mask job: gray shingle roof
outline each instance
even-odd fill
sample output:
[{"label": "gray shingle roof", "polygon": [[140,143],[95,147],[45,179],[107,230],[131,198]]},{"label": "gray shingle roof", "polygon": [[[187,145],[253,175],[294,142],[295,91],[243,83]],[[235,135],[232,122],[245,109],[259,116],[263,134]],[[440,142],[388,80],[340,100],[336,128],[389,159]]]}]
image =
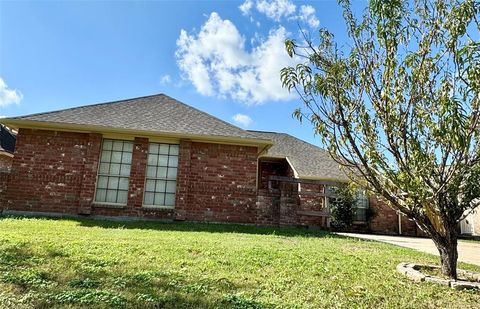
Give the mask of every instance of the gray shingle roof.
[{"label": "gray shingle roof", "polygon": [[6,122],[10,120],[28,120],[33,121],[66,124],[99,126],[111,128],[153,132],[213,136],[252,139],[258,139],[258,137],[248,132],[163,94],[154,95],[130,99],[71,108],[63,110],[11,118],[1,119]]},{"label": "gray shingle roof", "polygon": [[330,180],[335,180],[348,181],[347,175],[341,170],[339,164],[332,159],[327,151],[290,135],[283,133],[256,131],[248,131],[260,138],[265,138],[273,140],[274,144],[263,157],[287,158],[289,162],[300,178],[312,178]]}]

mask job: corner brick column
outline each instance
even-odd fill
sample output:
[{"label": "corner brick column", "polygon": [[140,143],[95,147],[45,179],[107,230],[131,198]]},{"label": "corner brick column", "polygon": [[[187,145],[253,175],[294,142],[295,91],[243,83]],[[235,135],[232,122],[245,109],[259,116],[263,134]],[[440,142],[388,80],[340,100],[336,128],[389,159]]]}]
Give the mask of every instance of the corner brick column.
[{"label": "corner brick column", "polygon": [[184,220],[186,217],[189,200],[188,198],[189,192],[189,185],[191,162],[191,151],[192,145],[191,141],[187,140],[180,140],[179,151],[177,178],[176,199],[175,208],[175,219],[180,220]]},{"label": "corner brick column", "polygon": [[93,201],[95,191],[96,179],[101,148],[102,136],[101,134],[93,133],[89,133],[88,136],[85,153],[81,186],[79,198],[79,207],[78,214],[91,214],[91,205]]},{"label": "corner brick column", "polygon": [[146,168],[147,164],[149,142],[148,138],[143,138],[135,137],[134,143],[131,168],[129,185],[128,198],[128,207],[139,208],[137,207],[142,207]]}]

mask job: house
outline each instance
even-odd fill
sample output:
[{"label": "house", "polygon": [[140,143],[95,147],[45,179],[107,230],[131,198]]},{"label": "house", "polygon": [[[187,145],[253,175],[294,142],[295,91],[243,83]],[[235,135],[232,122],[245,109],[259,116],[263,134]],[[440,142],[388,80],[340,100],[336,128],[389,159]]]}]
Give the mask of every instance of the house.
[{"label": "house", "polygon": [[[130,218],[242,223],[264,225],[289,225],[328,228],[330,224],[328,205],[329,188],[348,180],[326,151],[287,134],[243,130],[163,94],[155,95],[25,116],[1,119],[0,122],[18,132],[11,172],[0,181],[0,204],[4,214],[31,214]],[[359,196],[355,217],[355,229],[383,233],[416,235],[418,231],[415,224],[401,216],[377,199]],[[367,218],[367,208],[371,208],[377,214],[372,218]]]}]

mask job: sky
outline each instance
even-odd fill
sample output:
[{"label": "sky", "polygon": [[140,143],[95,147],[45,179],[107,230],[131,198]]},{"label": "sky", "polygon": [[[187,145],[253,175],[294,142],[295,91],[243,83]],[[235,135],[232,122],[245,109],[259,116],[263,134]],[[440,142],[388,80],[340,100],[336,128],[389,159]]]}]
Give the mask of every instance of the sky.
[{"label": "sky", "polygon": [[[317,145],[321,143],[308,122],[301,123],[292,117],[292,112],[303,104],[297,95],[282,88],[280,80],[280,68],[297,64],[302,60],[288,58],[283,44],[286,38],[298,39],[302,28],[314,37],[321,27],[329,29],[340,40],[345,39],[345,29],[340,8],[335,0],[313,1],[269,0],[216,1],[0,1],[0,116],[7,117],[55,110],[84,105],[163,93],[244,129],[285,132]],[[360,6],[367,2],[358,0]]]}]

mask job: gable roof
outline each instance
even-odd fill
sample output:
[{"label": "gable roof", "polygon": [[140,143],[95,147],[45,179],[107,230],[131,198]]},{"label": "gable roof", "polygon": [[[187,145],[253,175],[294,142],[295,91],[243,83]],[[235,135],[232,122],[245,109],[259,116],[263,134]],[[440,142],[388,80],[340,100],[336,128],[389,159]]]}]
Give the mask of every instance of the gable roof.
[{"label": "gable roof", "polygon": [[56,111],[2,119],[0,121],[14,128],[29,127],[33,126],[50,128],[54,127],[103,132],[113,128],[116,133],[126,133],[130,132],[141,133],[148,135],[157,135],[184,138],[199,139],[207,139],[259,145],[270,145],[271,141],[257,136],[208,114],[185,104],[164,94],[148,96],[72,108]]},{"label": "gable roof", "polygon": [[285,133],[268,132],[260,131],[248,131],[260,138],[264,138],[271,139],[274,143],[262,157],[271,158],[285,158],[288,162],[294,171],[295,177],[303,179],[316,179],[338,181],[348,181],[347,175],[340,169],[340,165],[332,159],[329,153],[325,150]]}]

